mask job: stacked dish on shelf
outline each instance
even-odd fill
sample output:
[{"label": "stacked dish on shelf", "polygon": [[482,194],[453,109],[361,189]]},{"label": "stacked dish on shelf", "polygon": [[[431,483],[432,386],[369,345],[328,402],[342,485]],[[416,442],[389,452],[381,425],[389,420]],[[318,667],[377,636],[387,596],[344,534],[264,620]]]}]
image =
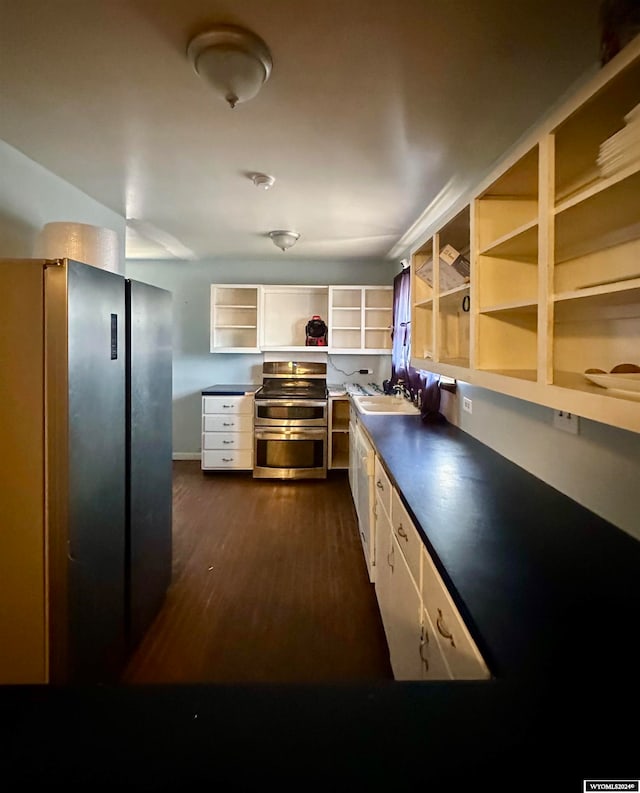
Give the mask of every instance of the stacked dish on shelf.
[{"label": "stacked dish on shelf", "polygon": [[626,126],[610,137],[600,145],[599,154],[597,161],[602,176],[607,177],[611,176],[620,170],[640,160],[640,104],[637,104],[624,118]]},{"label": "stacked dish on shelf", "polygon": [[606,388],[628,392],[636,393],[640,393],[640,366],[633,364],[625,364],[616,365],[608,374],[600,369],[587,369],[585,372],[586,379],[599,386]]}]

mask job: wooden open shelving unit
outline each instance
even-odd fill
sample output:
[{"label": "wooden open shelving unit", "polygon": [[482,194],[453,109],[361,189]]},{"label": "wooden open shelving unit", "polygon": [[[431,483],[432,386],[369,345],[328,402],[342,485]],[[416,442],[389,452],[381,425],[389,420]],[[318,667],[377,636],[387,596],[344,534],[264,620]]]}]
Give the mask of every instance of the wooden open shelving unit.
[{"label": "wooden open shelving unit", "polygon": [[[412,366],[457,378],[492,390],[640,433],[640,391],[604,388],[587,381],[584,371],[593,367],[608,372],[620,363],[640,364],[640,157],[622,162],[616,171],[602,172],[597,162],[601,144],[625,126],[625,118],[640,102],[640,40],[639,36],[537,125],[473,192],[467,205],[450,209],[412,252]],[[439,252],[447,242],[464,253],[466,243],[471,265],[470,283],[448,293],[439,290],[438,268],[433,268],[429,284],[421,276],[427,262],[440,261]]]}]

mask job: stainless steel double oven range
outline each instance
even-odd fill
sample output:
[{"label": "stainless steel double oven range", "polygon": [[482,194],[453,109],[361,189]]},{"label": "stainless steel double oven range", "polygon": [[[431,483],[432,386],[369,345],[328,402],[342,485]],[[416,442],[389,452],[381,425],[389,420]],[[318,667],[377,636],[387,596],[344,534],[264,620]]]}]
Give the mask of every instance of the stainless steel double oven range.
[{"label": "stainless steel double oven range", "polygon": [[289,361],[285,362],[264,362],[263,367],[263,383],[255,394],[254,431],[254,458],[253,477],[286,479],[327,478],[327,452],[328,396],[326,380],[326,363]]}]

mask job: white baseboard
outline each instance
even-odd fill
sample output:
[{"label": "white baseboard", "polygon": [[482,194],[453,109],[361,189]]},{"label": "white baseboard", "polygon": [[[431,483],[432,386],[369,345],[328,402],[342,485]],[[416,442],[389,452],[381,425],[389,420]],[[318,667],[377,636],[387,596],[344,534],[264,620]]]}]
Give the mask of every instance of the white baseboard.
[{"label": "white baseboard", "polygon": [[201,453],[197,452],[174,452],[172,456],[172,460],[201,460]]}]

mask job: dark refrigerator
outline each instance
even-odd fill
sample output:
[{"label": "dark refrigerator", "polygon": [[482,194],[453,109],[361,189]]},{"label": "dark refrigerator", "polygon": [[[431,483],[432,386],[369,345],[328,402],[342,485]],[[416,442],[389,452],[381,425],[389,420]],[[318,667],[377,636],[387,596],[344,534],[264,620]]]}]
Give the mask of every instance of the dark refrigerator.
[{"label": "dark refrigerator", "polygon": [[130,653],[162,603],[171,575],[171,294],[155,287],[126,280],[123,276],[70,260],[21,260],[0,260],[0,275],[6,300],[5,322],[0,344],[3,398],[0,403],[1,482],[0,529],[0,683],[96,683],[117,681]]},{"label": "dark refrigerator", "polygon": [[172,393],[171,294],[165,290],[129,279],[126,283],[127,351],[126,383],[127,405],[126,435],[127,439],[126,549],[126,627],[128,651],[135,649],[161,607],[171,579],[172,549]]}]

